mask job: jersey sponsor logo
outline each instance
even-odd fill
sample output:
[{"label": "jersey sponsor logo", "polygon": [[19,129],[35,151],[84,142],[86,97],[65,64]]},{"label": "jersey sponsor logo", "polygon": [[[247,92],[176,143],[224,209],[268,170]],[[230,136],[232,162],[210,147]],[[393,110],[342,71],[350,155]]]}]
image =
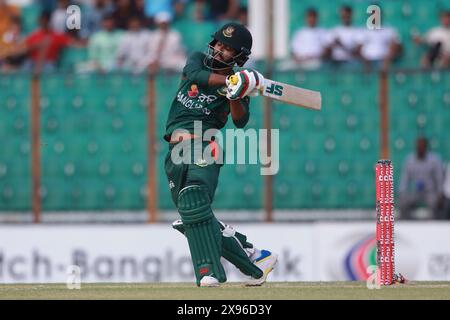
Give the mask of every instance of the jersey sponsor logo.
[{"label": "jersey sponsor logo", "polygon": [[201,103],[205,102],[208,104],[209,104],[215,101],[218,97],[214,95],[207,95],[203,93],[200,93],[197,85],[195,84],[194,83],[191,87],[191,90],[188,90],[188,96],[191,98],[197,98]]},{"label": "jersey sponsor logo", "polygon": [[270,86],[266,87],[266,93],[271,94],[277,95],[278,96],[282,96],[283,92],[283,86],[272,83]]},{"label": "jersey sponsor logo", "polygon": [[182,94],[184,93],[179,92],[177,95],[177,101],[181,103],[182,105],[188,109],[201,109],[204,114],[209,115],[211,112],[211,110],[205,107],[200,103],[196,102],[195,100],[189,99],[189,96]]},{"label": "jersey sponsor logo", "polygon": [[215,101],[216,99],[217,101],[217,96],[211,95],[206,95],[202,93],[201,93],[199,97],[198,96],[198,100],[201,102],[205,102],[206,100],[207,104],[209,104]]},{"label": "jersey sponsor logo", "polygon": [[236,29],[232,26],[228,26],[227,28],[223,30],[223,35],[226,37],[231,38],[235,30]]},{"label": "jersey sponsor logo", "polygon": [[201,158],[199,159],[195,162],[195,166],[196,165],[200,167],[206,167],[208,164],[206,160]]},{"label": "jersey sponsor logo", "polygon": [[198,96],[199,92],[198,88],[196,84],[194,84],[191,86],[191,90],[189,91],[188,92],[189,97],[194,98]]}]

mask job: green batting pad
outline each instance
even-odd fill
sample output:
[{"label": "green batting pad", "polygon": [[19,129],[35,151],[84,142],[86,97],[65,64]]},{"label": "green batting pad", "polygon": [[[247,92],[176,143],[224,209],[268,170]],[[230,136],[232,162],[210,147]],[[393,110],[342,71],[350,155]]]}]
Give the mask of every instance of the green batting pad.
[{"label": "green batting pad", "polygon": [[[253,248],[253,245],[247,241],[247,237],[224,224],[223,222],[219,221],[222,232],[222,256],[237,268],[244,274],[256,278],[260,278],[264,273],[252,263],[244,249],[245,248]],[[173,228],[185,235],[185,229],[184,225],[180,220],[172,224]]]},{"label": "green batting pad", "polygon": [[194,185],[185,188],[180,191],[178,198],[178,210],[181,216],[185,230],[185,235],[188,241],[197,281],[197,285],[200,285],[200,281],[203,276],[213,276],[220,282],[226,282],[226,275],[220,260],[222,253],[222,234],[219,224],[210,207],[210,201],[207,189],[198,185]]},{"label": "green batting pad", "polygon": [[256,279],[262,277],[264,272],[255,265],[254,265],[238,242],[238,240],[234,237],[222,237],[223,242],[222,249],[222,254],[224,258],[235,266],[244,274],[252,277]]}]

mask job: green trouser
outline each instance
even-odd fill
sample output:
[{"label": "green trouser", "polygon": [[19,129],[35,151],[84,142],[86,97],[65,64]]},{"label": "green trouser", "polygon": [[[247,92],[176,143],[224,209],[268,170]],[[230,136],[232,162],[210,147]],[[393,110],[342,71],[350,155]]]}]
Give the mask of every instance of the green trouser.
[{"label": "green trouser", "polygon": [[[252,263],[244,249],[252,245],[246,242],[245,236],[236,232],[233,236],[223,234],[223,228],[211,211],[211,205],[217,185],[221,164],[214,163],[205,165],[200,159],[195,159],[193,152],[190,163],[184,163],[176,164],[172,161],[171,154],[175,144],[170,144],[169,151],[165,160],[165,169],[169,182],[172,198],[180,214],[188,241],[198,286],[202,277],[206,275],[212,275],[222,282],[226,282],[226,276],[220,261],[221,255],[245,274],[257,278],[262,276],[261,270]],[[202,148],[206,147],[210,143],[204,142]]]},{"label": "green trouser", "polygon": [[[174,164],[171,160],[171,152],[175,145],[173,144],[169,144],[169,151],[166,156],[165,161],[165,171],[169,181],[169,187],[171,191],[172,199],[178,208],[178,197],[181,190],[187,186],[194,185],[203,185],[208,191],[208,195],[212,203],[218,182],[221,165],[216,163],[205,165],[198,161],[202,159],[196,159],[193,152],[191,156],[191,164]],[[210,143],[204,142],[202,147],[205,147]]]}]

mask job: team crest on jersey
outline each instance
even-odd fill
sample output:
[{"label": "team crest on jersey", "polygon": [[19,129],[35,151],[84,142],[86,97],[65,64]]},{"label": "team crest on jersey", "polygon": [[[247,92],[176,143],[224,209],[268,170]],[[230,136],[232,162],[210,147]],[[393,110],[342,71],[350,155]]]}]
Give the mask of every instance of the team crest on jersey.
[{"label": "team crest on jersey", "polygon": [[200,167],[206,167],[208,164],[206,160],[201,158],[199,159],[195,162],[195,166],[196,165]]},{"label": "team crest on jersey", "polygon": [[227,28],[223,30],[223,35],[226,37],[231,38],[235,30],[236,29],[232,26],[231,26],[227,27]]},{"label": "team crest on jersey", "polygon": [[223,86],[225,87],[222,87],[218,89],[217,88],[217,92],[219,95],[226,96],[227,94],[227,87]]},{"label": "team crest on jersey", "polygon": [[198,88],[196,84],[194,84],[191,86],[191,90],[189,91],[188,92],[189,97],[194,98],[198,96],[199,92]]}]

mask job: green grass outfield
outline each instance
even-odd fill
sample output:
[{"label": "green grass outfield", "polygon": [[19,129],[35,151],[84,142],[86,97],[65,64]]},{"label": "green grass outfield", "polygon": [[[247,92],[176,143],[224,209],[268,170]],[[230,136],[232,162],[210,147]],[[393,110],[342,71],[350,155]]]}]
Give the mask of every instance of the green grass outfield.
[{"label": "green grass outfield", "polygon": [[82,284],[79,290],[68,290],[65,284],[0,284],[0,299],[134,299],[201,300],[216,299],[225,300],[266,299],[270,300],[284,299],[288,300],[293,299],[398,299],[443,299],[450,300],[450,282],[413,282],[370,290],[366,286],[365,282],[275,282],[270,282],[261,287],[245,287],[240,283],[231,283],[225,284],[218,288],[197,288],[193,283],[146,283],[142,284],[128,283],[109,283]]}]

